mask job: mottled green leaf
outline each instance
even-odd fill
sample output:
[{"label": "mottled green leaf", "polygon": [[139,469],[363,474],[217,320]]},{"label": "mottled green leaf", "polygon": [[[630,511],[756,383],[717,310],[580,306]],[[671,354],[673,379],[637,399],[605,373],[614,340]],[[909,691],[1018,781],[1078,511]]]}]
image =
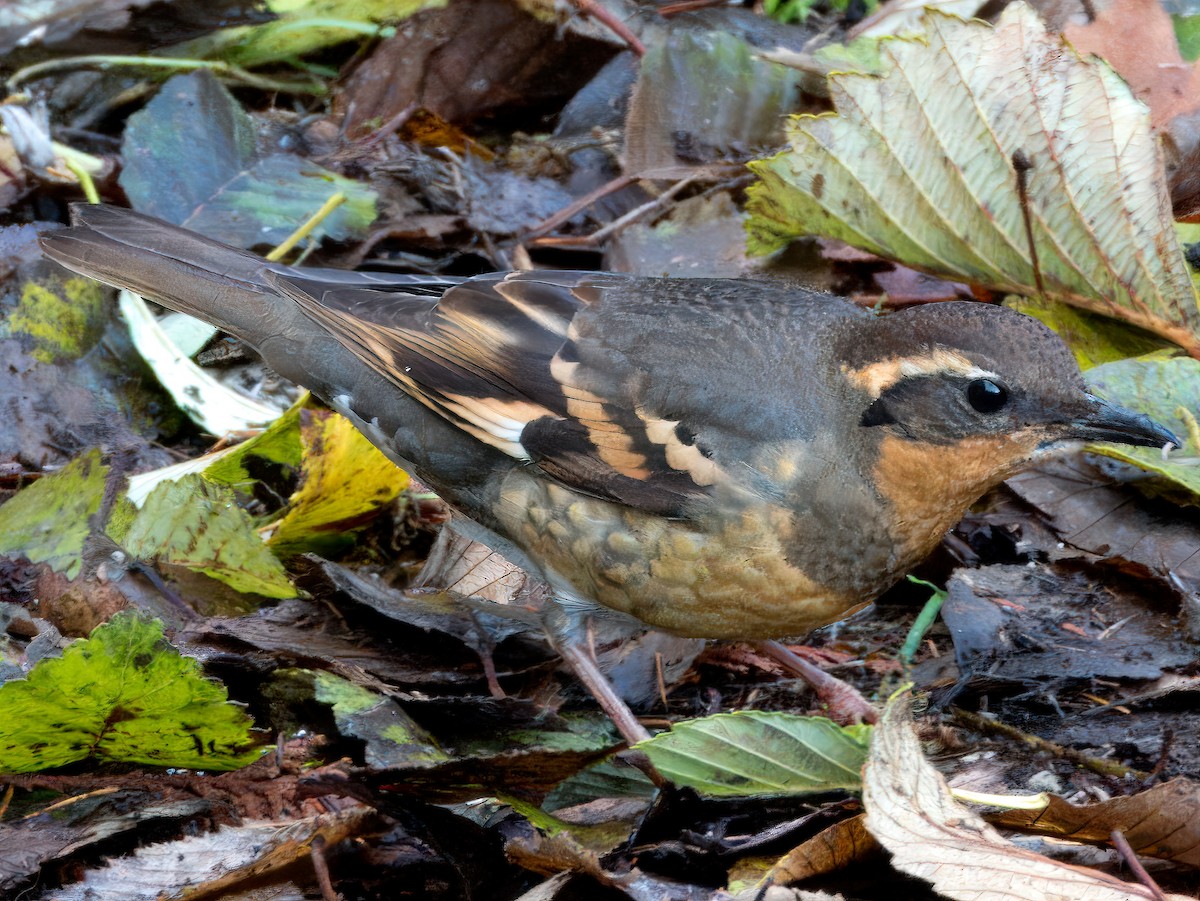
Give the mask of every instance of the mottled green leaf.
[{"label": "mottled green leaf", "polygon": [[89,530],[89,518],[100,509],[108,468],[102,464],[100,450],[93,450],[74,460],[57,473],[47,476],[24,488],[0,507],[0,554],[23,556],[36,563],[44,563],[73,579],[79,573],[82,563],[81,555]]},{"label": "mottled green leaf", "polygon": [[197,474],[189,474],[176,481],[162,483],[151,492],[126,536],[125,547],[130,554],[138,558],[176,564],[208,575],[240,591],[276,598],[294,597],[296,593],[282,565],[261,540],[249,515],[239,507],[232,490],[207,481]]},{"label": "mottled green leaf", "polygon": [[0,687],[0,773],[30,772],[95,758],[113,761],[210,770],[231,770],[258,759],[249,717],[242,708],[229,703],[222,685],[203,677],[197,660],[180,655],[163,637],[162,624],[126,612],[97,628],[88,639],[70,644],[61,657],[39,662],[25,679],[9,681]]},{"label": "mottled green leaf", "polygon": [[61,277],[47,275],[38,281],[30,280],[22,283],[17,307],[8,315],[5,325],[7,334],[25,337],[33,343],[32,356],[41,363],[63,362],[79,359],[97,343],[108,321],[103,287],[93,280],[77,276]]},{"label": "mottled green leaf", "polygon": [[366,744],[365,755],[367,764],[373,768],[386,768],[438,763],[450,759],[430,734],[410,718],[397,702],[329,673],[317,672],[311,674],[315,684],[315,696],[318,701],[330,705],[339,731],[343,735],[361,740]]}]

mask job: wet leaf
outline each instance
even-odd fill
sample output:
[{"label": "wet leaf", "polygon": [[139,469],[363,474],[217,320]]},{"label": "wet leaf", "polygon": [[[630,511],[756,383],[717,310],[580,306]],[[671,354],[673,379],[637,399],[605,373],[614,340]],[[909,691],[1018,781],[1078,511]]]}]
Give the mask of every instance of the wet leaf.
[{"label": "wet leaf", "polygon": [[321,223],[313,236],[343,240],[362,236],[375,215],[375,195],[369,189],[297,156],[281,154],[260,155],[255,144],[255,122],[209,72],[204,70],[170,79],[144,109],[130,117],[122,145],[126,164],[120,180],[134,208],[244,248],[279,244],[336,192],[346,193],[348,200]]},{"label": "wet leaf", "polygon": [[1128,321],[1200,354],[1200,307],[1172,228],[1172,214],[1157,144],[1144,108],[1108,66],[1081,57],[1044,29],[1031,8],[1019,3],[1007,7],[996,27],[928,12],[922,35],[885,42],[881,49],[887,70],[882,77],[837,72],[828,79],[838,114],[794,117],[789,132],[792,149],[751,165],[762,181],[751,188],[749,232],[753,250],[768,252],[803,234],[827,235],[913,267],[1008,293],[1031,295],[1039,292],[1026,231],[1027,209],[1046,297]]},{"label": "wet leaf", "polygon": [[239,591],[275,598],[288,598],[297,595],[283,567],[259,537],[248,514],[239,507],[231,490],[206,481],[199,474],[189,474],[174,482],[163,483],[151,491],[125,539],[125,549],[136,558],[176,564],[212,577]]},{"label": "wet leaf", "polygon": [[250,732],[251,720],[242,708],[229,703],[223,686],[202,676],[197,660],[182,656],[163,639],[162,624],[123,612],[85,638],[68,646],[61,658],[46,659],[34,667],[25,679],[9,681],[0,687],[0,773],[30,772],[60,766],[94,757],[114,761],[210,770],[236,769],[259,758]]},{"label": "wet leaf", "polygon": [[93,280],[77,276],[54,275],[38,281],[28,280],[23,283],[17,307],[9,314],[5,323],[7,334],[24,337],[33,343],[31,354],[37,362],[50,363],[77,360],[95,345],[107,325],[107,311],[103,287]]},{"label": "wet leaf", "polygon": [[395,700],[382,696],[329,673],[317,672],[309,674],[313,680],[316,700],[331,706],[337,727],[343,735],[361,740],[365,743],[365,755],[368,766],[378,769],[444,761],[449,757],[428,733],[410,718]]},{"label": "wet leaf", "polygon": [[675,724],[670,732],[662,733],[636,746],[647,754],[656,768],[668,779],[708,795],[731,797],[759,794],[800,794],[844,789],[854,791],[860,789],[860,772],[865,756],[870,727],[839,727],[828,719],[760,711],[738,711]]}]

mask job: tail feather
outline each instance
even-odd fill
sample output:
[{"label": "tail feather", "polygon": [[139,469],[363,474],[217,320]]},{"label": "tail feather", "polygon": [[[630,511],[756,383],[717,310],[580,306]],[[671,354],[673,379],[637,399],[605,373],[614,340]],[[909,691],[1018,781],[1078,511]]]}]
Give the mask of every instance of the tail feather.
[{"label": "tail feather", "polygon": [[119,288],[125,288],[174,309],[212,323],[252,343],[265,332],[272,316],[289,316],[291,303],[279,297],[267,283],[268,263],[258,257],[133,211],[112,207],[79,204],[72,207],[73,227],[42,235],[41,242],[45,254],[67,268]]}]

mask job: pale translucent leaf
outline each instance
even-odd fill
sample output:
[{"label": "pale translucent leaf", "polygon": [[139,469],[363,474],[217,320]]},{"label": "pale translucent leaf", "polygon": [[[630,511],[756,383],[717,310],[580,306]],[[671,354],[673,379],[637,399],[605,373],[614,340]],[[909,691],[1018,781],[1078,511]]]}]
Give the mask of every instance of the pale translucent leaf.
[{"label": "pale translucent leaf", "polygon": [[[762,181],[752,188],[750,231],[752,248],[767,252],[802,234],[824,234],[917,268],[1023,296],[1038,293],[1024,215],[1027,208],[1046,296],[1133,322],[1200,354],[1200,310],[1172,225],[1159,148],[1145,108],[1108,66],[1094,59],[1084,60],[1057,36],[1048,35],[1029,6],[1010,4],[995,27],[929,11],[920,36],[882,42],[883,76],[836,72],[829,80],[837,114],[794,117],[790,127],[791,149],[752,165]],[[1028,203],[1022,204],[1014,155],[1030,163],[1025,175]]]}]

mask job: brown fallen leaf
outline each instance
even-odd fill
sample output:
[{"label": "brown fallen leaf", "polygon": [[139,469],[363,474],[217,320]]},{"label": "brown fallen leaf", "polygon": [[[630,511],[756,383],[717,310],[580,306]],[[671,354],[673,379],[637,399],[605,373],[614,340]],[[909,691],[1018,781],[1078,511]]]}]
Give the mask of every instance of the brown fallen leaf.
[{"label": "brown fallen leaf", "polygon": [[878,854],[880,849],[879,844],[867,830],[865,824],[865,815],[860,814],[832,825],[790,851],[776,862],[763,880],[763,885],[790,885],[814,877],[841,870],[854,863]]},{"label": "brown fallen leaf", "polygon": [[[909,713],[910,693],[900,692],[891,699],[875,731],[864,773],[864,805],[867,811],[867,830],[892,854],[892,864],[901,871],[930,882],[939,893],[957,901],[1052,901],[1069,898],[1075,901],[1149,901],[1157,896],[1147,887],[1124,882],[1112,876],[1065,864],[1013,845],[981,817],[955,801],[943,777],[924,759]],[[1164,895],[1168,901],[1187,901],[1183,895]]]},{"label": "brown fallen leaf", "polygon": [[1200,804],[1200,786],[1193,780],[1177,778],[1133,796],[1113,798],[1097,804],[1076,806],[1056,796],[1050,796],[1049,806],[1041,811],[1008,811],[988,818],[993,825],[1039,835],[1052,835],[1083,842],[1109,844],[1111,833],[1119,829],[1136,853],[1170,860],[1200,868],[1200,824],[1195,817]]},{"label": "brown fallen leaf", "polygon": [[104,898],[108,901],[133,901],[216,897],[251,880],[262,879],[309,856],[314,843],[322,840],[327,847],[368,830],[377,815],[366,807],[355,807],[336,813],[319,815],[286,822],[262,822],[223,828],[208,834],[143,847],[132,856],[112,861],[110,866],[87,871],[83,880],[55,892],[57,901]]}]

